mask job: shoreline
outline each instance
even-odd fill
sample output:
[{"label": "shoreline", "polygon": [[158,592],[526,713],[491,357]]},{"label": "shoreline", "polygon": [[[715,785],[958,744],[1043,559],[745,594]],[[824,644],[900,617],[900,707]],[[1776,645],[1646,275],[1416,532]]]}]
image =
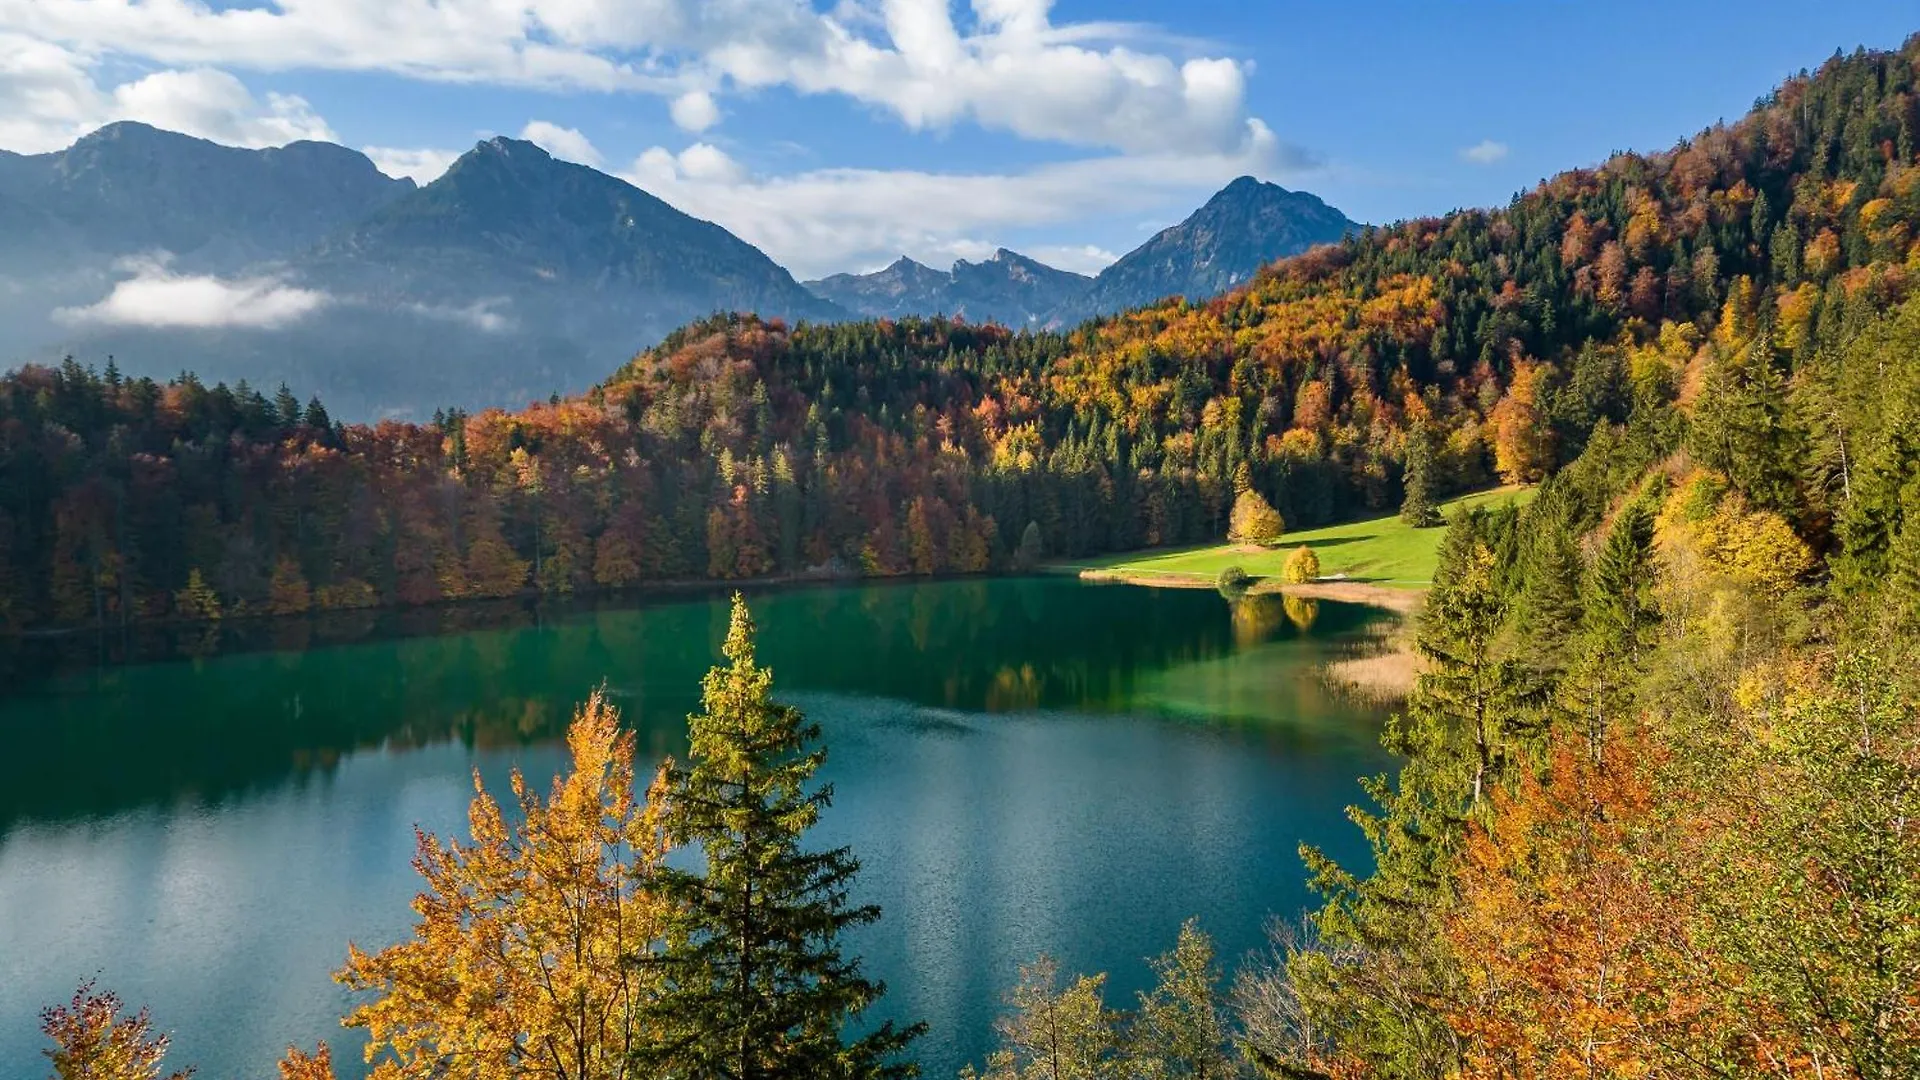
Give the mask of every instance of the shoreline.
[{"label": "shoreline", "polygon": [[[1319,665],[1319,675],[1331,689],[1390,705],[1406,699],[1424,665],[1413,647],[1411,621],[1424,602],[1428,588],[1397,588],[1378,584],[1327,578],[1310,583],[1287,584],[1271,579],[1259,579],[1247,588],[1247,595],[1278,594],[1308,599],[1361,604],[1393,612],[1401,619],[1393,631],[1376,639],[1380,648],[1359,655],[1329,660]],[[1156,588],[1217,589],[1216,583],[1196,574],[1138,572],[1086,568],[1076,571],[1081,580]]]},{"label": "shoreline", "polygon": [[[1340,579],[1321,579],[1310,583],[1288,584],[1266,578],[1254,580],[1247,590],[1249,594],[1280,593],[1308,598],[1369,605],[1389,610],[1409,617],[1420,609],[1427,591],[1426,587],[1406,588]],[[1074,571],[1081,580],[1133,585],[1153,588],[1216,589],[1217,583],[1200,575],[1086,568]]]}]

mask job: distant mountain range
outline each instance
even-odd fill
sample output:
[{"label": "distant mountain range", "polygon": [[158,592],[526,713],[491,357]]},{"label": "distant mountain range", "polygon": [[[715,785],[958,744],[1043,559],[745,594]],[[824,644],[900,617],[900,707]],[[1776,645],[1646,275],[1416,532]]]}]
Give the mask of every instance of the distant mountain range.
[{"label": "distant mountain range", "polygon": [[1310,193],[1292,191],[1244,175],[1219,192],[1184,222],[1164,230],[1093,277],[1058,270],[1002,248],[986,263],[956,262],[951,272],[936,271],[904,257],[885,269],[866,275],[844,274],[805,283],[815,294],[863,315],[881,317],[944,314],[1017,326],[1060,327],[1178,295],[1197,299],[1215,296],[1249,280],[1262,265],[1334,241],[1361,227]]},{"label": "distant mountain range", "polygon": [[440,406],[518,406],[533,398],[580,390],[683,323],[721,309],[792,319],[945,314],[1018,326],[1061,326],[1176,294],[1208,297],[1243,281],[1265,263],[1338,238],[1355,224],[1314,197],[1242,177],[1192,215],[1090,279],[1002,249],[989,259],[937,271],[904,258],[880,272],[800,283],[763,253],[715,224],[690,217],[631,184],[586,167],[558,161],[530,142],[501,138],[481,142],[426,187],[383,176],[363,154],[336,145],[304,141],[269,150],[237,149],[135,123],[116,123],[57,153],[26,156],[0,151],[0,364],[72,354],[97,365],[110,353],[128,373],[162,376],[189,369],[204,378],[317,393],[344,418],[425,414]]},{"label": "distant mountain range", "polygon": [[867,275],[842,274],[804,284],[815,294],[862,316],[897,317],[909,315],[945,315],[962,317],[972,322],[996,322],[1016,328],[1046,322],[1084,295],[1095,279],[1051,267],[1003,248],[987,260],[977,263],[957,261],[950,271],[935,270],[903,256],[887,268]]}]

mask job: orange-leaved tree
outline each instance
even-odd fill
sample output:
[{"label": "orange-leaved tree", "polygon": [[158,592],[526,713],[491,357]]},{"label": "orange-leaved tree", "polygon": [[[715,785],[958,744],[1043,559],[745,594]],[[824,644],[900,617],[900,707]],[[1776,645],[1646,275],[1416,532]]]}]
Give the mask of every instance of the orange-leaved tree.
[{"label": "orange-leaved tree", "polygon": [[343,1021],[367,1030],[375,1080],[408,1080],[455,1075],[483,1080],[624,1080],[631,1058],[652,1037],[641,1008],[656,993],[646,969],[628,961],[657,946],[667,908],[653,887],[667,845],[660,830],[658,784],[642,800],[635,797],[633,735],[620,731],[616,710],[598,690],[577,713],[567,736],[573,771],[558,779],[544,803],[515,769],[510,783],[523,817],[511,824],[475,774],[470,844],[447,843],[421,832],[415,865],[428,886],[413,902],[420,919],[411,938],[372,955],[350,946],[349,963],[335,976],[347,986],[376,995]]},{"label": "orange-leaved tree", "polygon": [[1489,826],[1470,825],[1457,872],[1458,902],[1444,919],[1442,936],[1459,963],[1464,985],[1445,1009],[1447,1021],[1465,1041],[1464,1076],[1547,1080],[1564,1076],[1633,1078],[1687,1075],[1684,1048],[1712,1046],[1714,1023],[1704,994],[1682,976],[1675,949],[1683,948],[1685,907],[1653,885],[1639,867],[1635,850],[1654,822],[1657,798],[1648,739],[1615,733],[1601,747],[1597,761],[1583,741],[1564,736],[1551,751],[1545,777],[1524,770],[1513,790],[1494,792]]}]

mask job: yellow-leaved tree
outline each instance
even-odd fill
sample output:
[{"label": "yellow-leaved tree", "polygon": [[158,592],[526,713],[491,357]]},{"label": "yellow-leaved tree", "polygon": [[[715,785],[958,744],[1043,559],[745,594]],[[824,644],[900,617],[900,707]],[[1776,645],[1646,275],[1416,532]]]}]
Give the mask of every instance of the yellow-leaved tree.
[{"label": "yellow-leaved tree", "polygon": [[625,1080],[633,1056],[652,1036],[641,1007],[658,991],[651,978],[630,960],[658,946],[668,909],[653,887],[667,845],[660,830],[658,781],[643,801],[635,797],[632,734],[620,731],[616,709],[597,690],[577,713],[567,737],[573,771],[559,778],[544,803],[515,769],[510,783],[524,818],[511,824],[475,774],[470,844],[446,843],[420,832],[415,865],[428,884],[413,904],[420,917],[412,938],[371,955],[351,946],[349,962],[335,977],[348,987],[376,995],[345,1018],[345,1025],[367,1029],[374,1080],[417,1080],[455,1076],[477,1080]]},{"label": "yellow-leaved tree", "polygon": [[[41,1030],[55,1045],[55,1049],[42,1052],[52,1063],[56,1080],[159,1080],[169,1040],[165,1034],[153,1034],[151,1017],[146,1008],[125,1016],[120,998],[111,993],[95,993],[92,982],[81,985],[68,1005],[48,1008],[41,1013]],[[191,1069],[167,1074],[165,1080],[188,1080]]]},{"label": "yellow-leaved tree", "polygon": [[1249,487],[1238,494],[1231,510],[1228,537],[1231,542],[1269,547],[1277,545],[1284,534],[1285,526],[1282,517],[1258,491]]}]

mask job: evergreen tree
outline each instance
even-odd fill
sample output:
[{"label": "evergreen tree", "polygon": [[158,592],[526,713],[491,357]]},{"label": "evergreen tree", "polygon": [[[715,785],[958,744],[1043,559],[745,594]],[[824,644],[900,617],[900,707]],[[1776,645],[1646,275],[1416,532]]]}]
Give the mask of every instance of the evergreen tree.
[{"label": "evergreen tree", "polygon": [[1403,521],[1417,528],[1424,528],[1442,524],[1442,519],[1434,502],[1434,456],[1431,433],[1426,423],[1416,423],[1407,435],[1404,477],[1404,497],[1399,516]]},{"label": "evergreen tree", "polygon": [[703,712],[691,717],[688,766],[669,768],[664,833],[674,845],[697,845],[705,855],[705,873],[665,869],[659,887],[674,909],[662,952],[635,962],[658,966],[665,987],[652,1008],[665,1036],[659,1049],[645,1051],[665,1074],[716,1080],[845,1080],[916,1075],[916,1066],[891,1059],[924,1029],[922,1024],[899,1029],[891,1022],[848,1042],[842,1029],[883,995],[884,985],[862,977],[858,960],[842,956],[837,939],[842,930],[879,919],[877,906],[849,906],[848,895],[859,864],[847,848],[809,852],[802,839],[831,801],[831,786],[812,786],[826,752],[815,745],[819,730],[796,709],[771,700],[772,672],[755,664],[753,623],[744,602],[736,593],[724,653],[728,664],[713,668],[703,682]]},{"label": "evergreen tree", "polygon": [[1772,326],[1763,324],[1756,341],[1730,358],[1715,363],[1703,388],[1689,434],[1689,445],[1698,461],[1725,474],[1755,506],[1795,517],[1801,506],[1798,484],[1804,439],[1789,409],[1787,384],[1765,343]]},{"label": "evergreen tree", "polygon": [[299,401],[285,383],[281,383],[274,398],[274,414],[279,426],[290,427],[299,425],[302,421],[303,411]]},{"label": "evergreen tree", "polygon": [[1562,500],[1546,494],[1528,511],[1522,585],[1515,603],[1514,631],[1523,659],[1538,676],[1551,679],[1565,670],[1580,627],[1583,612],[1580,593],[1583,569],[1577,541]]},{"label": "evergreen tree", "polygon": [[1652,490],[1626,504],[1617,514],[1585,583],[1583,602],[1584,617],[1579,644],[1580,653],[1561,692],[1565,712],[1577,718],[1596,762],[1604,744],[1608,718],[1622,716],[1629,705],[1633,686],[1642,676],[1640,661],[1651,643],[1659,622],[1652,596],[1654,573]]}]

